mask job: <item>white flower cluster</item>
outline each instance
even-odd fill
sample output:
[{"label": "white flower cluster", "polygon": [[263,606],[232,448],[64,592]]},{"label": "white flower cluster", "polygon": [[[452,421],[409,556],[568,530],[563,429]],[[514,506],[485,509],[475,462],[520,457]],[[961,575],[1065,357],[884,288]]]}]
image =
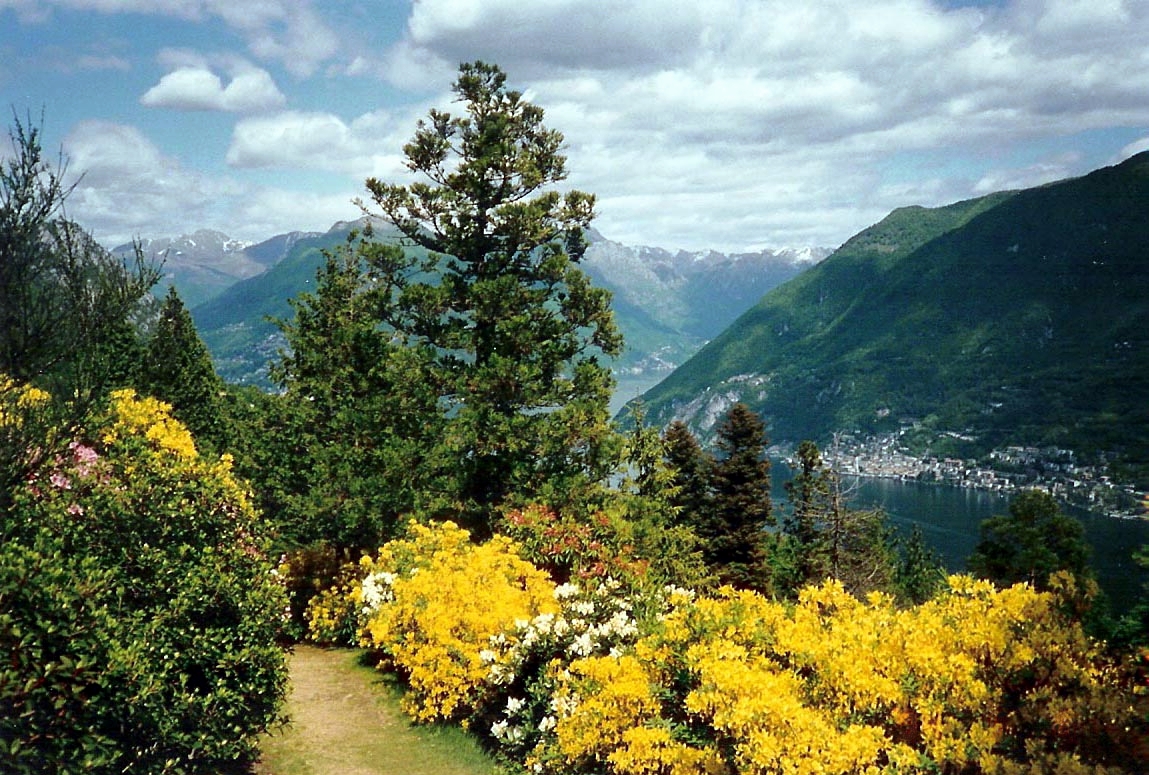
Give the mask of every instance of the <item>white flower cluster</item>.
[{"label": "white flower cluster", "polygon": [[[623,591],[620,582],[607,578],[593,588],[584,588],[572,582],[555,587],[554,596],[561,609],[559,613],[543,613],[530,620],[517,620],[509,631],[491,637],[487,648],[480,652],[481,663],[487,668],[487,682],[494,687],[511,687],[522,670],[546,665],[556,658],[564,662],[583,657],[608,654],[619,655],[633,646],[639,636],[639,628],[633,617],[633,601]],[[531,738],[551,733],[563,715],[569,715],[571,698],[551,697],[548,713],[534,719],[526,700],[511,696],[497,721],[491,725],[491,735],[503,745],[514,746],[535,742]]]},{"label": "white flower cluster", "polygon": [[363,619],[369,619],[383,604],[394,601],[393,585],[397,577],[392,573],[384,571],[368,574],[363,580],[361,586],[361,600],[363,604],[361,611]]},{"label": "white flower cluster", "polygon": [[[525,700],[515,697],[509,697],[503,712],[503,718],[491,725],[491,733],[494,738],[504,744],[513,746],[523,743],[526,737],[528,729],[531,725],[529,710]],[[547,729],[553,728],[555,722],[552,718]],[[543,718],[544,723],[549,719]],[[542,730],[542,723],[538,727]]]},{"label": "white flower cluster", "polygon": [[554,596],[562,608],[559,614],[543,613],[530,620],[517,620],[511,633],[493,636],[484,663],[489,665],[489,681],[497,686],[512,682],[518,668],[524,663],[528,655],[543,649],[555,655],[566,654],[575,658],[608,653],[619,654],[635,642],[639,633],[637,624],[632,615],[633,603],[627,596],[620,594],[621,583],[609,577],[593,588],[584,589],[572,582],[555,587]]}]

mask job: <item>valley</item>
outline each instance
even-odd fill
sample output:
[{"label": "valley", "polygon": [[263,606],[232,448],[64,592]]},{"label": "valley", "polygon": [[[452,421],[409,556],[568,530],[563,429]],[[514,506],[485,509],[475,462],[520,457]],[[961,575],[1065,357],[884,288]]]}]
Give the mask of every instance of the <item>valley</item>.
[{"label": "valley", "polygon": [[[609,289],[627,348],[613,366],[617,385],[610,407],[613,416],[640,397],[655,424],[681,418],[704,439],[731,404],[743,400],[768,419],[771,440],[786,446],[808,437],[825,445],[838,438],[841,470],[859,475],[941,482],[995,491],[1041,486],[1070,504],[1125,515],[1143,513],[1149,458],[1140,440],[1149,428],[1149,278],[1148,262],[1139,247],[1149,240],[1149,229],[1136,206],[1147,190],[1147,156],[1143,154],[1115,167],[1033,190],[1002,192],[940,208],[902,207],[835,250],[807,248],[736,254],[621,245],[592,230],[583,266],[596,285]],[[192,313],[224,379],[273,388],[266,366],[286,344],[273,320],[290,318],[288,299],[308,290],[327,250],[337,249],[362,222],[342,222],[323,233],[292,232],[255,245],[239,245],[219,233],[201,232],[148,244],[165,258],[165,276],[190,298],[203,298]],[[1008,458],[1016,450],[1061,450],[1055,454],[1025,452],[1021,464]]]}]

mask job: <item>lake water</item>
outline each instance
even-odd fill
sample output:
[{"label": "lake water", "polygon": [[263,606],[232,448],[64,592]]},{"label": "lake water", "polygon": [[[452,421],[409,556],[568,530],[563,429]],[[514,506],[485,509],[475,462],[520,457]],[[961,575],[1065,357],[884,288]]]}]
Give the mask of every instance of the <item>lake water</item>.
[{"label": "lake water", "polygon": [[669,373],[660,373],[655,375],[623,376],[616,376],[616,387],[609,405],[609,415],[614,418],[626,403],[640,396],[666,377]]},{"label": "lake water", "polygon": [[[992,516],[1008,514],[1010,495],[970,489],[877,478],[846,479],[843,484],[852,491],[851,504],[854,508],[881,507],[889,516],[890,523],[907,536],[915,525],[920,526],[924,538],[937,552],[950,572],[966,571],[965,561],[978,543],[980,522]],[[1149,542],[1149,520],[1117,519],[1079,509],[1065,508],[1065,512],[1079,518],[1085,529],[1085,536],[1092,549],[1091,563],[1100,584],[1109,597],[1114,611],[1123,613],[1142,593],[1142,585],[1149,581],[1149,574],[1133,562],[1132,553]],[[773,488],[774,499],[784,498],[784,484],[789,475],[784,465],[775,462]]]}]

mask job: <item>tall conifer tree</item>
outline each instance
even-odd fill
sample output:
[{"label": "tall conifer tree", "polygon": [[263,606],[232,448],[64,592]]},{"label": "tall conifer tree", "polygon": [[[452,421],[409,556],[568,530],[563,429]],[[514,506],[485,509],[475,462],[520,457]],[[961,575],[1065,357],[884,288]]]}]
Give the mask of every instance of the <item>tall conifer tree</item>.
[{"label": "tall conifer tree", "polygon": [[368,260],[379,322],[407,347],[422,351],[429,366],[426,376],[448,425],[441,441],[445,453],[455,461],[458,507],[480,527],[486,524],[492,508],[512,498],[567,499],[608,473],[602,447],[609,435],[607,407],[613,383],[607,361],[620,353],[621,343],[605,290],[594,288],[578,264],[587,248],[584,233],[594,214],[594,197],[584,192],[555,190],[567,176],[562,134],[543,125],[543,111],[506,86],[506,75],[495,66],[478,62],[462,65],[453,89],[465,109],[461,116],[433,109],[404,149],[407,166],[420,179],[408,185],[367,180],[372,204],[364,209],[395,225],[410,244],[427,250],[426,258],[411,250],[379,251]]},{"label": "tall conifer tree", "polygon": [[704,520],[699,531],[703,535],[708,560],[716,570],[722,582],[745,588],[765,589],[768,584],[767,551],[767,528],[775,524],[770,495],[770,464],[765,455],[766,439],[764,422],[744,403],[737,403],[729,411],[717,430],[718,455],[713,470],[714,503],[709,518]]},{"label": "tall conifer tree", "polygon": [[672,489],[671,502],[677,509],[676,521],[699,531],[712,508],[711,487],[711,471],[714,461],[702,448],[697,438],[682,421],[675,420],[667,427],[663,439],[666,463],[672,472]]},{"label": "tall conifer tree", "polygon": [[139,381],[141,390],[170,404],[174,414],[192,433],[197,442],[218,449],[225,439],[221,416],[221,395],[223,383],[216,373],[208,351],[198,334],[194,322],[173,285],[168,291],[149,339]]}]

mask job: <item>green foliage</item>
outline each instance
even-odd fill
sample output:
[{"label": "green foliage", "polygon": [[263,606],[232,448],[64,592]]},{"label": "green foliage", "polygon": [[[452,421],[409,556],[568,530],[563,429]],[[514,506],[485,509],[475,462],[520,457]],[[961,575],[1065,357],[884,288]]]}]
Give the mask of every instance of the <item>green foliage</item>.
[{"label": "green foliage", "polygon": [[779,556],[775,560],[777,571],[789,579],[789,587],[780,578],[775,581],[775,591],[792,596],[802,587],[832,579],[838,581],[851,593],[861,597],[871,591],[889,592],[898,586],[896,548],[884,514],[880,509],[851,509],[838,475],[824,463],[819,450],[813,442],[806,441],[799,445],[796,456],[797,470],[786,486],[792,510],[783,521],[781,537],[775,549]]},{"label": "green foliage", "polygon": [[1037,490],[1027,490],[1014,497],[1009,504],[1009,515],[1001,515],[985,520],[980,527],[981,539],[967,562],[972,572],[1003,586],[1025,581],[1039,589],[1048,589],[1051,576],[1059,571],[1067,571],[1080,581],[1090,578],[1088,566],[1089,548],[1084,538],[1084,529],[1079,521],[1063,513],[1055,500],[1047,493]]},{"label": "green foliage", "polygon": [[34,775],[50,765],[53,772],[68,773],[111,771],[120,750],[110,712],[128,699],[129,692],[117,679],[124,666],[112,663],[121,626],[107,602],[115,593],[115,571],[102,568],[92,557],[76,557],[64,552],[60,542],[46,532],[27,542],[0,542],[0,653],[5,657],[0,664],[0,764],[6,773]]},{"label": "green foliage", "polygon": [[697,439],[684,423],[675,420],[667,428],[663,437],[666,464],[672,473],[670,500],[676,510],[675,521],[697,530],[702,527],[704,518],[711,510],[710,476],[712,460],[702,449]]},{"label": "green foliage", "polygon": [[944,586],[945,578],[944,565],[937,553],[925,540],[919,525],[915,524],[909,537],[899,542],[897,563],[893,581],[898,598],[904,602],[915,605],[923,603],[931,598]]},{"label": "green foliage", "polygon": [[836,497],[838,482],[832,471],[823,463],[819,449],[813,442],[807,440],[800,444],[796,453],[797,468],[792,479],[785,485],[792,511],[783,521],[783,531],[792,540],[798,559],[798,583],[794,586],[794,590],[808,583],[816,583],[831,576],[831,547],[823,529],[824,524],[834,521],[841,506]]},{"label": "green foliage", "polygon": [[214,369],[209,353],[199,336],[191,317],[173,285],[168,291],[149,338],[143,362],[136,385],[138,389],[171,405],[174,416],[186,426],[200,445],[217,450],[222,448],[226,438],[220,397],[224,386]]},{"label": "green foliage", "polygon": [[[1133,644],[1142,646],[1145,654],[1146,667],[1149,667],[1149,582],[1143,585],[1140,599],[1134,604],[1130,611],[1117,622],[1114,635],[1114,641],[1123,645]],[[1149,544],[1141,547],[1133,555],[1134,561],[1139,568],[1149,569]]]},{"label": "green foliage", "polygon": [[40,130],[16,120],[10,134],[15,156],[0,163],[0,372],[20,383],[33,383],[57,395],[88,401],[123,383],[137,350],[131,322],[158,276],[158,269],[145,263],[138,249],[132,267],[99,246],[91,236],[63,217],[63,204],[70,191],[63,183],[66,165],[62,159],[55,167],[44,158]]},{"label": "green foliage", "polygon": [[353,231],[343,248],[329,253],[316,278],[316,290],[293,300],[295,319],[282,324],[290,349],[273,373],[286,389],[285,401],[270,407],[279,414],[271,423],[282,428],[291,450],[283,450],[271,463],[285,474],[280,477],[282,508],[278,519],[295,546],[324,540],[340,547],[372,549],[395,534],[400,514],[435,509],[438,471],[434,448],[442,440],[443,422],[425,349],[408,348],[393,340],[392,333],[380,326],[371,276],[375,266],[398,257],[396,247],[363,240]]},{"label": "green foliage", "polygon": [[453,460],[454,496],[465,518],[483,530],[494,508],[512,496],[529,501],[543,493],[571,496],[605,477],[603,448],[610,436],[605,414],[613,380],[600,359],[617,355],[622,345],[609,308],[609,293],[593,287],[577,264],[586,249],[584,231],[593,216],[594,197],[576,190],[561,194],[553,187],[566,178],[561,134],[542,125],[543,111],[506,87],[504,74],[496,67],[477,62],[463,65],[453,89],[467,112],[459,117],[434,109],[404,149],[408,167],[424,179],[407,186],[367,180],[373,204],[411,243],[430,251],[425,259],[393,249],[365,254],[373,284],[372,295],[379,323],[426,365],[426,384],[438,400],[442,455]]},{"label": "green foliage", "polygon": [[717,574],[721,583],[743,588],[764,589],[768,580],[765,530],[775,524],[770,495],[770,464],[765,455],[766,437],[763,421],[744,404],[738,403],[731,408],[717,429],[717,454],[711,474],[713,493],[710,512],[696,529],[703,542],[705,559]]},{"label": "green foliage", "polygon": [[253,511],[226,458],[214,463],[197,455],[191,436],[160,403],[123,391],[115,393],[105,415],[86,424],[64,451],[41,462],[17,493],[0,522],[0,541],[5,556],[0,575],[0,662],[5,665],[0,691],[4,742],[18,772],[66,771],[174,773],[205,772],[252,758],[256,738],[277,720],[287,680],[283,655],[276,642],[285,599],[266,556],[265,526]]}]

